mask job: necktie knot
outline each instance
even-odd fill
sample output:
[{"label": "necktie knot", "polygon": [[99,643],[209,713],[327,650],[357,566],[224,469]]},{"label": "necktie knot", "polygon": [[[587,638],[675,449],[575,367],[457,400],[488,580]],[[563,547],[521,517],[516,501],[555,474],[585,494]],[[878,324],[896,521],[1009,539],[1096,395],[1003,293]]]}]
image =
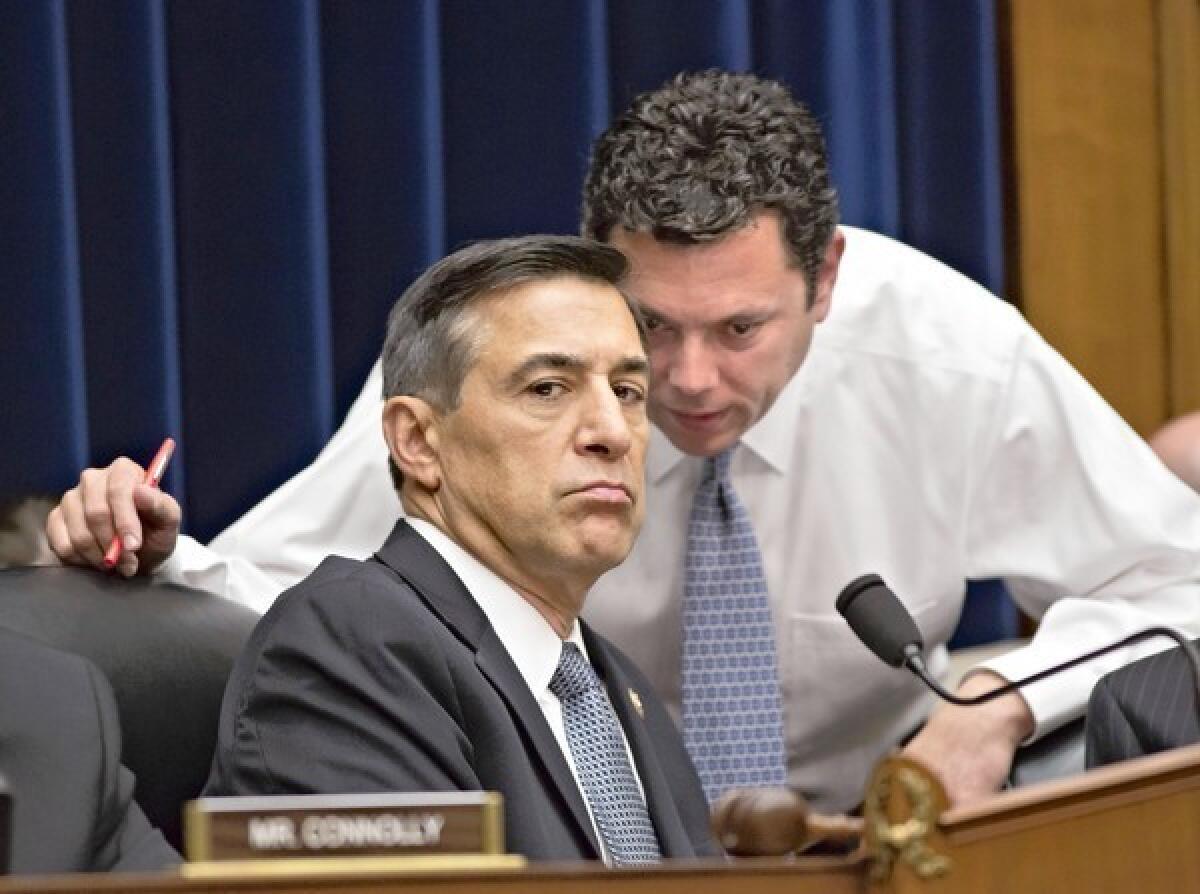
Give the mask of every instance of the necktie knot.
[{"label": "necktie knot", "polygon": [[703,468],[701,482],[698,489],[698,495],[704,491],[714,495],[713,504],[719,511],[723,519],[727,519],[731,513],[732,491],[730,467],[734,448],[733,447],[713,457],[706,459]]},{"label": "necktie knot", "polygon": [[711,474],[715,479],[719,486],[726,487],[730,484],[730,470],[734,446],[710,459],[711,466],[712,470]]},{"label": "necktie knot", "polygon": [[561,701],[578,697],[592,688],[601,686],[599,680],[591,666],[574,643],[564,642],[559,662],[549,684],[550,691]]}]

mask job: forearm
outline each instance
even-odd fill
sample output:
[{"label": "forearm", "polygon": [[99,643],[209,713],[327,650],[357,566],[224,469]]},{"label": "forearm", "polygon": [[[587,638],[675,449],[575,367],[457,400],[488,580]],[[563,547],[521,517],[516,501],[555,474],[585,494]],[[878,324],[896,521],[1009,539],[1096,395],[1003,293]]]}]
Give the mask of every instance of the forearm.
[{"label": "forearm", "polygon": [[[926,725],[904,751],[907,755],[921,762],[940,777],[952,804],[965,804],[986,796],[999,789],[1007,778],[1016,748],[1034,729],[1033,716],[1022,697],[1014,693],[977,706],[941,705],[934,711]],[[959,686],[958,695],[969,698],[994,690],[1007,681],[985,670],[972,674]]]},{"label": "forearm", "polygon": [[[1098,596],[1062,599],[1048,610],[1031,644],[983,663],[981,667],[1009,679],[1019,679],[1113,643],[1152,626],[1169,626],[1193,636],[1200,632],[1200,586],[1183,584],[1148,592],[1129,599],[1105,598]],[[1097,681],[1105,674],[1143,656],[1172,646],[1172,639],[1159,636],[1116,651],[1032,685],[1022,691],[1036,724],[1030,738],[1036,739],[1083,714],[1087,700]]]}]

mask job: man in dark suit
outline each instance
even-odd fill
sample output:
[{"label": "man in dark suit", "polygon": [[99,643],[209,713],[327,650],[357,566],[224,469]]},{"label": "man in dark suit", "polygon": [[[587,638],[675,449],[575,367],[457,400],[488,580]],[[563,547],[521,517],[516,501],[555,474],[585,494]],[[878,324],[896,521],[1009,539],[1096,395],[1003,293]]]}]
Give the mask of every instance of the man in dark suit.
[{"label": "man in dark suit", "polygon": [[1088,703],[1086,718],[1086,766],[1090,768],[1200,742],[1196,681],[1184,652],[1178,647],[1139,660],[1102,677],[1093,690]]},{"label": "man in dark suit", "polygon": [[133,800],[134,778],[119,762],[121,743],[115,703],[109,686],[98,669],[79,656],[57,651],[0,627],[0,776],[7,781],[12,798],[10,871],[16,874],[156,870],[178,863],[179,858]]},{"label": "man in dark suit", "polygon": [[577,620],[595,578],[626,557],[642,520],[648,366],[639,325],[617,286],[627,267],[617,250],[574,237],[527,237],[471,246],[434,265],[402,297],[391,314],[384,351],[384,432],[405,514],[381,549],[365,562],[333,557],[277,601],[260,624],[232,674],[224,703],[208,794],[495,789],[504,795],[508,849],[534,859],[599,858],[616,865],[713,852],[704,795],[677,732],[647,681],[617,649]]}]

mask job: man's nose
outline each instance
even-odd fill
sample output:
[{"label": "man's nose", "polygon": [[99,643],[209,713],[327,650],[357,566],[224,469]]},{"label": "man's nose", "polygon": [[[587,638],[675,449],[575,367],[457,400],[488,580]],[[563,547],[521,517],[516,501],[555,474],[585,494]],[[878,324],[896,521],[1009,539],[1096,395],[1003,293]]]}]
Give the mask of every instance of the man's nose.
[{"label": "man's nose", "polygon": [[669,385],[679,391],[688,394],[700,394],[715,387],[718,379],[717,368],[710,348],[701,335],[697,334],[684,337],[677,346],[673,356],[668,358],[666,377]]},{"label": "man's nose", "polygon": [[610,458],[619,458],[629,451],[633,437],[624,406],[618,397],[606,383],[602,388],[598,388],[585,408],[578,441],[581,452],[606,456]]}]

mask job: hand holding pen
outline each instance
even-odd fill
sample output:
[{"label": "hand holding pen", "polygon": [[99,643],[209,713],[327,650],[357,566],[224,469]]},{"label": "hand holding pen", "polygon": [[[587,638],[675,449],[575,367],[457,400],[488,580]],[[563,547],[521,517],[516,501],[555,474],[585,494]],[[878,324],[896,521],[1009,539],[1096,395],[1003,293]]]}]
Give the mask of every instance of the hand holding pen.
[{"label": "hand holding pen", "polygon": [[[144,475],[143,484],[151,488],[158,488],[167,466],[174,452],[175,442],[172,438],[167,437],[147,467]],[[123,550],[122,536],[119,532],[114,534],[103,559],[104,568],[111,570],[117,565]],[[136,536],[130,548],[130,552],[136,552]]]},{"label": "hand holding pen", "polygon": [[145,470],[129,458],[120,458],[106,468],[85,470],[77,486],[67,492],[48,518],[46,530],[49,545],[64,563],[112,569],[125,576],[152,571],[174,551],[179,531],[181,512],[178,503],[168,494],[157,488],[175,446],[173,439],[167,438]]}]

